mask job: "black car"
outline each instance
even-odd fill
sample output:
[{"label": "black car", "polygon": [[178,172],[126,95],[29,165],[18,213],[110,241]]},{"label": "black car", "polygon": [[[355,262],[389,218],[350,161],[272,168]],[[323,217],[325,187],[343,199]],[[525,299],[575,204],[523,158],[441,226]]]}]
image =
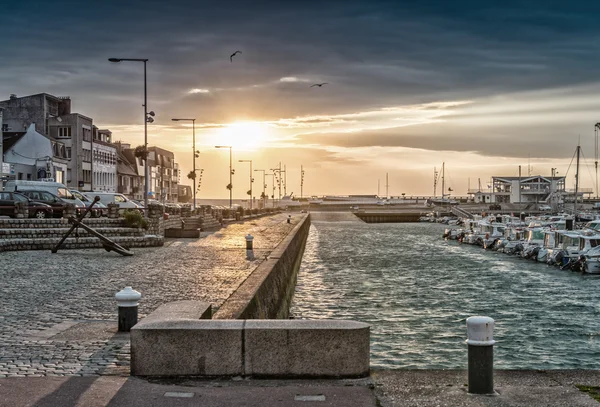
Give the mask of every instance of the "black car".
[{"label": "black car", "polygon": [[51,206],[43,203],[32,200],[25,196],[19,193],[5,191],[0,191],[0,215],[12,217],[15,217],[15,202],[28,202],[29,216],[31,218],[49,218],[53,216],[53,210]]},{"label": "black car", "polygon": [[32,200],[50,205],[54,212],[54,217],[63,217],[63,213],[66,206],[66,202],[59,197],[47,191],[39,190],[24,190],[18,192]]}]

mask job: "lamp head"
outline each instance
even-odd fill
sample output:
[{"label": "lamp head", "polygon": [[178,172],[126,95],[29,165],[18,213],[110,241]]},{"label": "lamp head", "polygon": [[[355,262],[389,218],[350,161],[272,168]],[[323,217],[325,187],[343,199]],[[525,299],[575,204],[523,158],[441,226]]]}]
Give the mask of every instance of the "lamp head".
[{"label": "lamp head", "polygon": [[109,58],[108,60],[111,62],[116,63],[121,62],[121,59],[117,58]]},{"label": "lamp head", "polygon": [[174,118],[173,117],[172,121],[180,121],[180,119]]},{"label": "lamp head", "polygon": [[149,113],[148,111],[148,115],[153,116],[155,116],[155,112],[154,111],[150,111]]}]

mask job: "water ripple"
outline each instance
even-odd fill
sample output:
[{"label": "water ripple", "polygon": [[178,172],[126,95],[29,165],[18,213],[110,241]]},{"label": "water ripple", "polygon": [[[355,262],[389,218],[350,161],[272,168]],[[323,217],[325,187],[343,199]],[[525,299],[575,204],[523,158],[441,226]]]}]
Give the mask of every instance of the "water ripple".
[{"label": "water ripple", "polygon": [[465,319],[472,315],[488,315],[496,320],[495,339],[499,342],[495,348],[495,367],[502,369],[598,369],[600,352],[600,304],[598,300],[600,278],[584,276],[479,248],[441,239],[443,228],[435,224],[363,224],[322,222],[311,226],[292,307],[292,314],[297,318],[318,318],[351,319],[367,322],[372,326],[371,343],[372,365],[377,367],[430,369],[466,368]]}]

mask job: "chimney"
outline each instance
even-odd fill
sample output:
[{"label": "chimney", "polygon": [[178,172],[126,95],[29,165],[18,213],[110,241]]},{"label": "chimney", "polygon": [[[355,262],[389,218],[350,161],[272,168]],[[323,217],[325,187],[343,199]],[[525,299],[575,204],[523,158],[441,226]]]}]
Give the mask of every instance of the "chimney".
[{"label": "chimney", "polygon": [[15,100],[17,99],[17,95],[15,94],[10,94],[10,100]]}]

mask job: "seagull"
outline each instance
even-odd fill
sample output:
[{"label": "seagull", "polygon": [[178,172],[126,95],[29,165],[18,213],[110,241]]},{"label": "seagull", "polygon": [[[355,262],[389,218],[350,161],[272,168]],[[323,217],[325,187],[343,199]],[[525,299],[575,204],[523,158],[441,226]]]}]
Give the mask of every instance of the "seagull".
[{"label": "seagull", "polygon": [[315,84],[314,84],[310,86],[311,88],[316,86],[321,87],[326,84],[329,84],[327,83],[317,83]]},{"label": "seagull", "polygon": [[236,51],[232,54],[230,56],[230,62],[233,62],[233,57],[237,55],[238,53],[241,54],[242,52],[238,50]]}]

